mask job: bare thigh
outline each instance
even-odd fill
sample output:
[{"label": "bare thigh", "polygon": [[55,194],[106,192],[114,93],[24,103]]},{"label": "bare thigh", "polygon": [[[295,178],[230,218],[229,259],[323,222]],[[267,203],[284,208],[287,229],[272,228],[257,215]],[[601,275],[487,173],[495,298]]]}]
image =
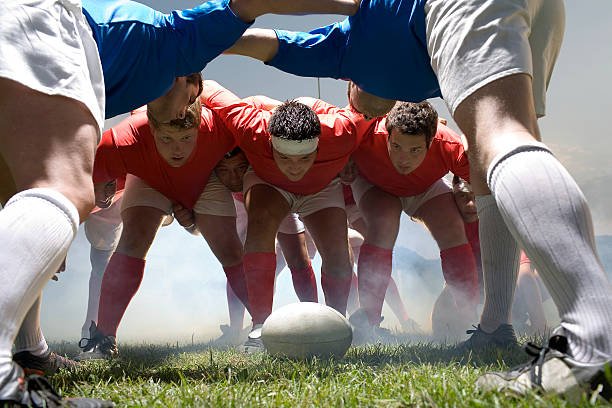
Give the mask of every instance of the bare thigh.
[{"label": "bare thigh", "polygon": [[99,134],[99,130],[95,120],[85,106],[79,102],[62,96],[52,96],[37,92],[11,80],[0,78],[0,155],[4,160],[17,191],[40,187],[51,188],[65,195],[78,209],[82,221],[85,219],[93,207],[94,199],[92,178],[93,160]]},{"label": "bare thigh", "polygon": [[433,236],[441,250],[468,243],[465,233],[464,223],[455,203],[452,193],[445,193],[432,198],[419,207],[418,211],[414,214],[415,218],[422,220]]},{"label": "bare thigh", "polygon": [[166,214],[158,208],[141,206],[137,206],[124,209],[121,214],[123,223],[123,228],[116,252],[136,258],[141,259],[145,259],[149,249]]}]

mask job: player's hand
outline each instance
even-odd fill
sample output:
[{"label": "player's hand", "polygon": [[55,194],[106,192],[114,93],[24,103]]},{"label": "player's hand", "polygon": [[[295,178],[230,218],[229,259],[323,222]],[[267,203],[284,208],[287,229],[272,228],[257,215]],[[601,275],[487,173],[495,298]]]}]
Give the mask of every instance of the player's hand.
[{"label": "player's hand", "polygon": [[56,272],[52,277],[51,279],[58,282],[59,278],[58,274],[66,270],[66,258],[63,259],[62,263]]},{"label": "player's hand", "polygon": [[190,233],[196,235],[200,232],[199,231],[195,222],[195,215],[193,211],[184,207],[181,204],[175,203],[173,205],[173,215],[177,222]]},{"label": "player's hand", "polygon": [[117,190],[117,180],[113,180],[109,182],[94,183],[95,201],[96,206],[100,208],[108,208],[112,204],[113,198]]},{"label": "player's hand", "polygon": [[343,184],[351,184],[355,180],[359,173],[358,169],[356,165],[352,159],[350,159],[346,165],[339,174],[340,179]]}]

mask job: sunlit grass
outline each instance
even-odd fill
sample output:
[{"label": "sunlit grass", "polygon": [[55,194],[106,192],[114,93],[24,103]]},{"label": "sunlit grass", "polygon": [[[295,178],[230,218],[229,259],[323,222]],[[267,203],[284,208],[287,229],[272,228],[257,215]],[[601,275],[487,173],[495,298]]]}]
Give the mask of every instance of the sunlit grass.
[{"label": "sunlit grass", "polygon": [[[63,372],[52,377],[52,382],[67,396],[89,396],[113,400],[120,406],[134,407],[141,406],[226,406],[237,407],[268,406],[291,407],[354,407],[358,406],[403,407],[451,407],[460,406],[483,407],[506,406],[529,407],[541,406],[552,407],[574,406],[559,397],[532,395],[520,398],[508,393],[483,393],[475,389],[474,382],[484,372],[504,368],[525,361],[524,354],[519,350],[502,353],[490,350],[479,354],[458,352],[454,347],[420,343],[352,347],[342,360],[321,360],[295,361],[263,355],[246,355],[231,349],[217,349],[204,345],[197,345],[180,347],[175,345],[120,345],[120,358],[110,361],[89,361],[73,373]],[[61,343],[54,348],[69,355],[76,355],[76,347]],[[580,406],[592,406],[589,402],[590,395],[585,395]]]}]

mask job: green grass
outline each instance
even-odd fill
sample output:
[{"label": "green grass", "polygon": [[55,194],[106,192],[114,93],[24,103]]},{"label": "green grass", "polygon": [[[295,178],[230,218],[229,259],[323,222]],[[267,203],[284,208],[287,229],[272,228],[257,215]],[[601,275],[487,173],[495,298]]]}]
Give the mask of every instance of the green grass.
[{"label": "green grass", "polygon": [[[268,406],[289,407],[453,407],[461,406],[478,407],[558,407],[575,406],[557,396],[541,396],[534,394],[519,398],[507,393],[483,393],[476,390],[474,383],[480,374],[524,362],[526,356],[520,351],[505,354],[503,362],[501,353],[490,351],[478,355],[458,353],[454,348],[424,343],[352,347],[344,359],[338,361],[322,360],[294,361],[264,355],[245,355],[230,349],[216,349],[205,346],[120,345],[120,358],[110,361],[90,361],[74,372],[62,372],[52,377],[52,383],[66,396],[87,396],[113,400],[119,406],[131,407],[152,406],[166,407],[211,406],[246,407]],[[54,349],[72,356],[76,353],[76,348],[67,344],[55,345]],[[589,395],[585,395],[578,406],[592,406]]]}]

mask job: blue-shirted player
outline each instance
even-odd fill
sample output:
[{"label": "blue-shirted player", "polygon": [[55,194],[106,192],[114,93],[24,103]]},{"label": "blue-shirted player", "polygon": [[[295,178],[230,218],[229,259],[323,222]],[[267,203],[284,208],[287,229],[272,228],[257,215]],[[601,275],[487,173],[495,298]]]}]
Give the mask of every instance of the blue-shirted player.
[{"label": "blue-shirted player", "polygon": [[[604,366],[612,361],[612,287],[598,259],[589,208],[577,184],[541,140],[536,118],[544,115],[546,90],[561,43],[564,29],[564,3],[560,0],[362,0],[358,11],[343,21],[307,32],[250,29],[229,52],[252,56],[287,72],[298,75],[349,79],[349,103],[367,118],[384,114],[393,106],[394,100],[416,101],[442,95],[457,123],[468,139],[473,187],[477,194],[484,278],[492,283],[496,308],[486,308],[479,325],[468,342],[468,347],[479,348],[496,338],[513,335],[506,325],[514,291],[520,245],[536,265],[560,312],[561,324],[536,362],[516,371],[484,375],[478,382],[484,388],[542,389],[567,394],[604,383]],[[612,394],[609,383],[602,392]]]},{"label": "blue-shirted player", "polygon": [[[264,13],[304,14],[314,12],[348,14],[354,12],[357,0],[212,0],[192,9],[163,14],[133,1],[97,0],[13,0],[0,2],[0,106],[0,183],[3,196],[11,196],[0,214],[0,403],[32,405],[57,404],[60,398],[42,378],[25,378],[22,368],[12,361],[11,348],[25,315],[38,319],[38,312],[28,313],[39,297],[44,286],[63,261],[81,220],[85,219],[93,206],[94,196],[91,173],[95,147],[105,118],[129,111],[151,101],[150,107],[157,122],[166,122],[184,115],[185,109],[199,94],[199,80],[190,80],[190,74],[197,73],[212,59],[230,45],[255,18]],[[35,348],[32,353],[41,365],[52,363],[48,349]],[[41,330],[36,330],[28,341],[35,346],[45,344]],[[109,406],[104,402],[87,400],[87,406]],[[70,406],[78,406],[81,402],[73,399]]]}]

